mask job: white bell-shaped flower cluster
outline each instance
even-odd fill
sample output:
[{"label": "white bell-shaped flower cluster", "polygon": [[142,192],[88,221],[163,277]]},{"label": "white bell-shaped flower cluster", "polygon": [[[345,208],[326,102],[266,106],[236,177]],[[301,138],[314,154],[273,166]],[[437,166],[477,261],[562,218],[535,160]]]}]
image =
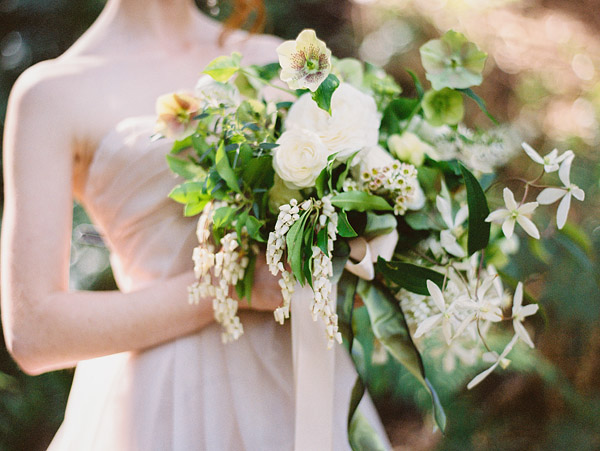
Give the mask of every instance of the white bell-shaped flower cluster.
[{"label": "white bell-shaped flower cluster", "polygon": [[333,274],[331,257],[336,234],[338,217],[334,207],[331,202],[330,197],[327,196],[320,200],[307,199],[300,204],[293,198],[290,203],[281,206],[274,232],[270,233],[267,245],[266,260],[272,275],[282,274],[279,282],[282,292],[283,304],[274,311],[275,319],[282,324],[289,317],[291,297],[296,283],[295,277],[285,267],[282,260],[286,247],[286,235],[295,222],[299,220],[303,212],[314,211],[318,216],[317,232],[325,227],[327,231],[327,250],[326,254],[319,246],[312,246],[312,283],[314,296],[309,307],[315,322],[319,317],[323,320],[327,334],[329,348],[336,341],[341,342],[342,338],[338,328],[338,319],[335,309],[335,301],[331,297],[332,288],[331,279]]},{"label": "white bell-shaped flower cluster", "polygon": [[226,234],[220,241],[221,248],[216,252],[214,246],[207,243],[209,226],[212,222],[212,215],[215,210],[214,208],[207,208],[200,216],[198,223],[197,232],[200,244],[193,252],[194,272],[198,281],[188,288],[188,294],[189,302],[197,304],[202,299],[212,298],[215,320],[223,326],[222,341],[225,343],[236,340],[243,334],[243,327],[237,314],[238,308],[238,301],[231,296],[232,291],[237,283],[244,278],[245,271],[249,263],[247,240],[242,237],[242,246],[239,245],[236,231]]}]

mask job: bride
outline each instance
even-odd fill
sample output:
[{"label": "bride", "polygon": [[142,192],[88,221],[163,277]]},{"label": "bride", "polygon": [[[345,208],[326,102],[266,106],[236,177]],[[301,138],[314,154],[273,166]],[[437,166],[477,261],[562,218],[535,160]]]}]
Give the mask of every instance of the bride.
[{"label": "bride", "polygon": [[[4,144],[5,198],[2,237],[2,318],[7,346],[16,361],[29,375],[77,366],[63,425],[49,448],[53,450],[281,450],[294,448],[294,381],[289,328],[275,323],[272,312],[281,302],[279,287],[264,263],[256,268],[252,306],[241,313],[246,333],[237,343],[222,345],[209,300],[191,306],[187,301],[187,286],[194,281],[191,265],[195,220],[183,217],[179,206],[166,197],[177,181],[171,176],[164,159],[171,146],[167,140],[152,142],[154,101],[160,94],[194,86],[202,68],[216,56],[241,51],[247,64],[272,62],[279,41],[273,37],[233,32],[220,46],[221,25],[199,13],[192,0],[108,0],[104,11],[88,31],[63,55],[30,68],[17,81],[9,101]],[[107,241],[119,292],[72,292],[67,288],[73,198],[84,205]],[[333,435],[332,449],[348,449],[346,422],[349,396],[356,373],[343,349],[336,349]],[[383,430],[367,397],[360,408],[378,430]]]}]

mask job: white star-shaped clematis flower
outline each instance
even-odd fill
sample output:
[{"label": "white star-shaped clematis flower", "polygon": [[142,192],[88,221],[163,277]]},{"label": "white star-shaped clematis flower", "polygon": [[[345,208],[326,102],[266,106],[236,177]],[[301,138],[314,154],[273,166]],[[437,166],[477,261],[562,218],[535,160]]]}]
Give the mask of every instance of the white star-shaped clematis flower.
[{"label": "white star-shaped clematis flower", "polygon": [[555,149],[543,157],[528,144],[523,141],[522,146],[524,150],[531,159],[535,162],[544,166],[544,171],[547,173],[556,172],[559,168],[559,164],[574,153],[570,150],[565,151],[562,155],[558,156],[558,151],[559,150]]},{"label": "white star-shaped clematis flower", "polygon": [[502,231],[507,238],[511,237],[514,230],[515,222],[519,224],[528,234],[534,238],[539,239],[540,235],[536,225],[525,215],[530,215],[539,206],[538,202],[530,202],[519,206],[516,202],[512,191],[508,188],[504,188],[503,195],[506,207],[505,209],[499,209],[489,214],[485,221],[488,222],[502,223]]},{"label": "white star-shaped clematis flower", "polygon": [[457,329],[454,338],[459,337],[467,328],[472,322],[481,320],[492,322],[500,322],[503,318],[502,311],[499,306],[500,300],[495,294],[488,293],[493,286],[496,276],[494,275],[488,275],[479,285],[476,289],[475,298],[472,297],[468,292],[460,296],[456,300],[457,308],[462,309],[467,312],[470,312],[463,320]]},{"label": "white star-shaped clematis flower", "polygon": [[314,30],[306,29],[300,33],[295,41],[286,41],[280,45],[277,49],[280,65],[282,68],[280,75],[281,80],[287,83],[290,89],[300,89],[307,88],[314,92],[327,77],[331,70],[331,51],[327,48],[325,43],[317,38]]},{"label": "white star-shaped clematis flower", "polygon": [[557,210],[557,228],[562,229],[566,222],[571,201],[571,197],[574,197],[578,200],[583,201],[585,197],[585,192],[580,188],[570,182],[570,168],[575,155],[572,155],[562,162],[559,172],[559,177],[565,188],[546,188],[537,196],[537,203],[544,205],[552,204],[562,198]]},{"label": "white star-shaped clematis flower", "polygon": [[418,338],[430,331],[441,322],[442,324],[442,331],[445,339],[448,344],[451,342],[452,333],[451,324],[453,305],[447,306],[443,295],[439,287],[435,283],[430,280],[427,280],[427,287],[431,297],[440,312],[425,319],[418,327],[414,335],[414,338]]},{"label": "white star-shaped clematis flower", "polygon": [[530,304],[522,307],[523,293],[523,286],[521,282],[519,282],[515,291],[512,310],[513,326],[516,335],[532,348],[534,348],[534,344],[522,323],[525,317],[533,315],[538,311],[539,307],[537,304]]},{"label": "white star-shaped clematis flower", "polygon": [[450,254],[460,258],[464,257],[466,254],[463,248],[458,243],[454,234],[461,225],[466,219],[468,215],[468,206],[464,205],[461,207],[454,218],[452,218],[452,208],[450,202],[445,198],[438,195],[436,199],[436,205],[448,229],[440,231],[440,245]]},{"label": "white star-shaped clematis flower", "polygon": [[515,335],[508,344],[500,355],[495,352],[487,353],[483,355],[484,360],[489,360],[491,357],[495,363],[492,366],[478,375],[467,385],[467,389],[471,389],[482,381],[497,368],[498,364],[505,368],[511,363],[506,357],[510,352],[512,350],[518,339],[518,335]]}]

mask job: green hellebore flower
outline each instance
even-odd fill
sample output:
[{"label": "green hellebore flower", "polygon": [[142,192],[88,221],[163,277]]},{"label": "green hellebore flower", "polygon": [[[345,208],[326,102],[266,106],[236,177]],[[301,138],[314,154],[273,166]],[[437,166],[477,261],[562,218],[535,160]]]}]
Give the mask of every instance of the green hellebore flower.
[{"label": "green hellebore flower", "polygon": [[441,39],[431,40],[421,46],[420,51],[423,66],[426,71],[426,78],[431,82],[433,89],[440,90],[446,87],[457,89],[464,89],[481,84],[482,80],[482,72],[488,55],[479,49],[474,43],[468,41],[463,34],[451,30],[443,35]]},{"label": "green hellebore flower", "polygon": [[342,81],[350,84],[358,88],[362,87],[364,74],[363,65],[360,61],[354,58],[349,58],[339,59],[332,57],[332,64],[333,68],[332,70],[337,77]]},{"label": "green hellebore flower", "polygon": [[438,91],[434,90],[430,90],[426,92],[422,100],[422,106],[426,119],[430,124],[435,126],[448,125],[456,125],[461,121],[464,115],[464,111],[463,98],[460,92],[448,88],[444,88]]}]

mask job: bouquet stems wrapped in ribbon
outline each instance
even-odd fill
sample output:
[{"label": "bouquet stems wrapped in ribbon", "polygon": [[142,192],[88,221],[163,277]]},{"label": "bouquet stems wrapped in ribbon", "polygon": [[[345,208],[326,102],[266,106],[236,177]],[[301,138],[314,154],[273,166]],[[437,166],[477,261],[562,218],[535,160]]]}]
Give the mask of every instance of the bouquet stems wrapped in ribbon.
[{"label": "bouquet stems wrapped in ribbon", "polygon": [[[582,201],[585,193],[569,180],[574,153],[553,151],[544,157],[524,142],[521,147],[540,169],[540,176],[511,185],[519,196],[497,179],[493,170],[511,160],[516,148],[510,129],[499,126],[471,88],[481,83],[486,54],[454,30],[420,47],[422,62],[432,88],[426,91],[411,71],[417,97],[403,97],[401,87],[380,68],[350,58],[337,60],[313,30],[303,30],[295,41],[286,41],[277,48],[279,63],[244,67],[240,53],[218,57],[207,66],[193,93],[172,93],[157,99],[157,133],[175,140],[167,161],[174,172],[185,179],[169,196],[185,205],[185,216],[199,215],[197,230],[199,245],[192,254],[197,281],[189,290],[191,302],[211,297],[216,319],[223,327],[223,342],[239,339],[244,329],[237,314],[238,302],[249,302],[257,256],[263,252],[272,273],[280,278],[282,302],[273,315],[277,322],[306,316],[321,326],[293,331],[296,365],[328,365],[327,348],[343,342],[350,351],[355,343],[352,317],[357,297],[368,310],[372,332],[380,347],[408,369],[430,393],[437,426],[445,428],[445,416],[434,389],[426,378],[418,343],[436,342],[443,351],[445,366],[470,365],[481,359],[491,365],[468,384],[470,389],[499,366],[505,368],[510,362],[508,355],[517,343],[535,346],[523,322],[539,309],[520,282],[509,281],[507,291],[490,256],[509,252],[515,241],[514,227],[518,226],[533,240],[541,236],[532,218],[537,206],[558,203],[557,228],[564,227],[572,198]],[[365,388],[360,375],[353,392],[349,417],[350,442],[355,449],[363,439],[378,449],[377,438],[369,433],[356,409]],[[472,99],[495,124],[490,130],[474,132],[462,124],[465,99]],[[510,320],[514,334],[502,350],[489,347],[487,337]],[[562,185],[549,186],[541,180],[556,170]],[[325,370],[321,376],[324,390],[331,392],[333,381]],[[364,367],[363,355],[353,352],[356,368]],[[490,213],[489,207],[503,198],[503,204]],[[302,385],[301,369],[297,368],[296,383]],[[309,416],[298,404],[297,416]]]}]

